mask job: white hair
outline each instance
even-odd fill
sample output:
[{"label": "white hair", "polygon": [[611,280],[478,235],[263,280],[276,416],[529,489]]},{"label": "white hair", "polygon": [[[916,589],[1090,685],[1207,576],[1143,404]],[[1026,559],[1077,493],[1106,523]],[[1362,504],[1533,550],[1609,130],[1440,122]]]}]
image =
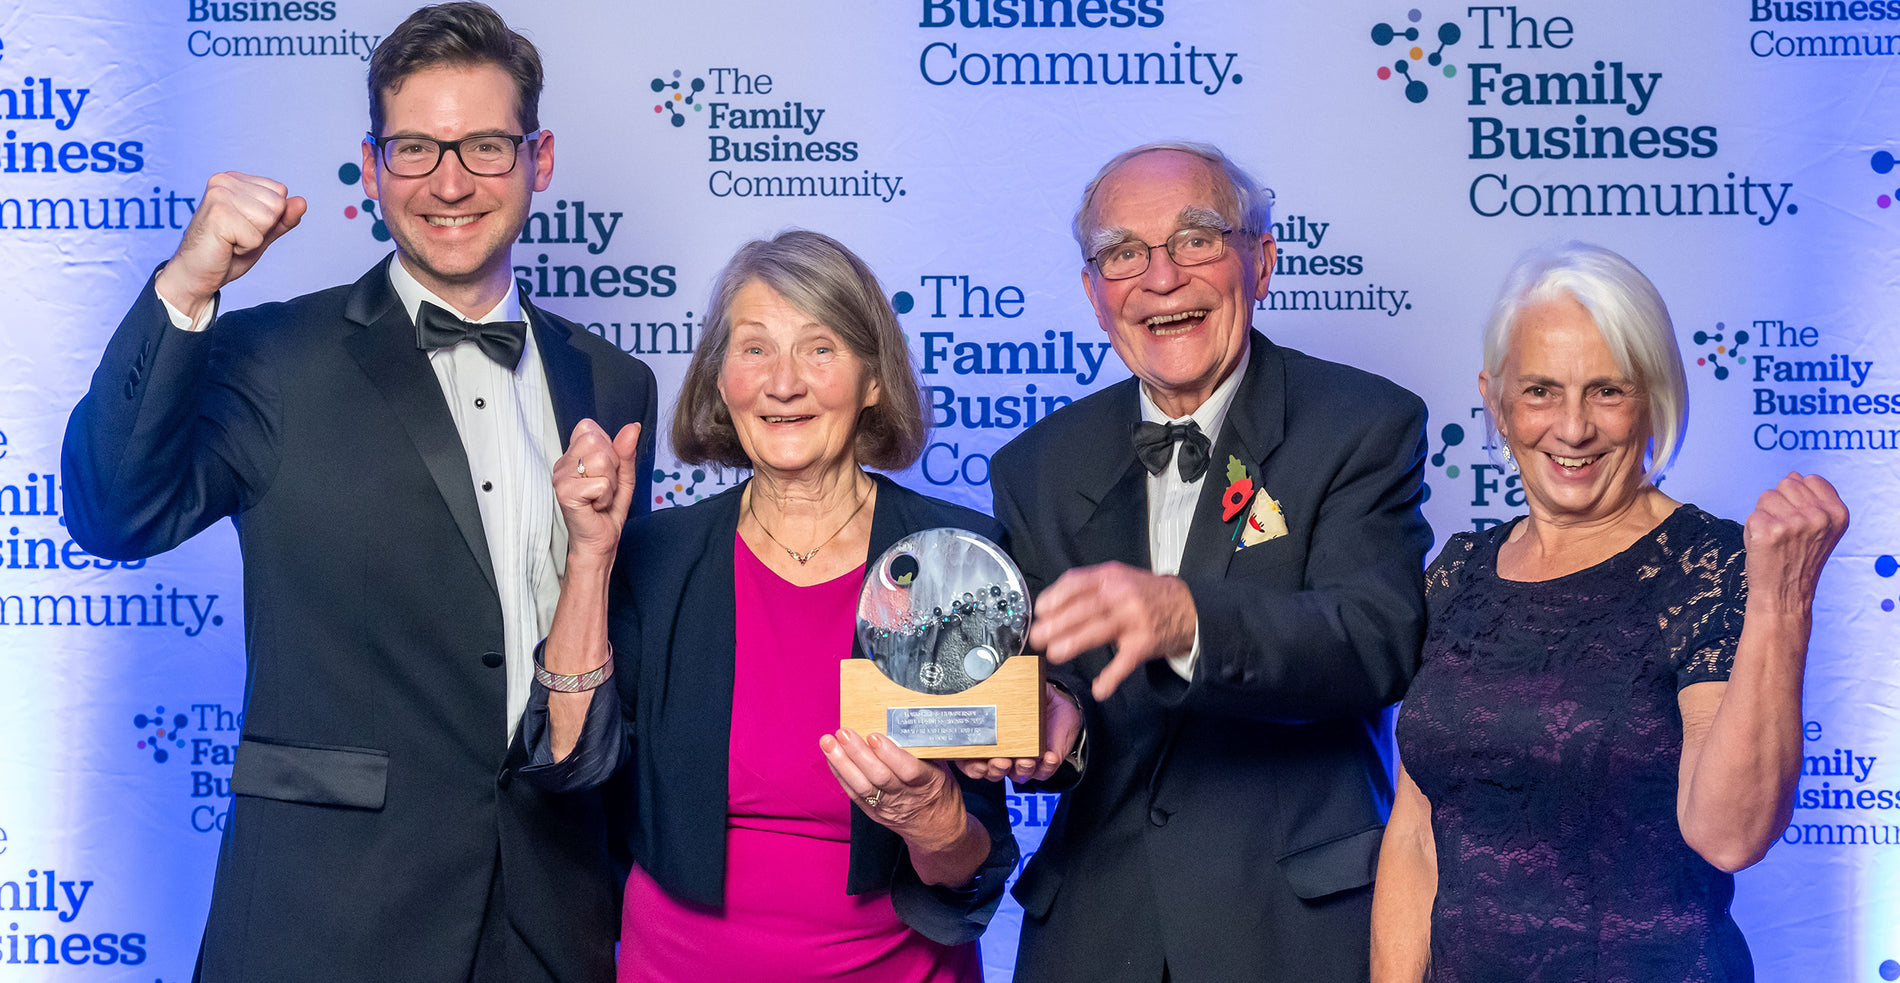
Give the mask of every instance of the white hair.
[{"label": "white hair", "polygon": [[1519,315],[1525,308],[1565,297],[1571,297],[1589,312],[1620,371],[1635,381],[1646,398],[1651,435],[1645,481],[1654,482],[1676,460],[1689,418],[1687,380],[1670,315],[1655,285],[1622,255],[1597,245],[1572,241],[1531,250],[1519,258],[1507,275],[1483,334],[1483,364],[1491,382],[1486,397],[1486,425],[1496,434],[1489,407],[1502,404],[1503,368]]},{"label": "white hair", "polygon": [[1095,253],[1091,250],[1094,234],[1094,197],[1099,186],[1110,173],[1130,159],[1150,152],[1173,151],[1197,157],[1211,164],[1224,177],[1227,188],[1222,201],[1215,203],[1220,207],[1223,221],[1236,232],[1247,233],[1249,238],[1271,230],[1271,210],[1276,198],[1271,190],[1262,186],[1218,148],[1210,144],[1181,141],[1164,141],[1141,145],[1118,154],[1104,165],[1086,187],[1072,223],[1072,232],[1086,263]]}]

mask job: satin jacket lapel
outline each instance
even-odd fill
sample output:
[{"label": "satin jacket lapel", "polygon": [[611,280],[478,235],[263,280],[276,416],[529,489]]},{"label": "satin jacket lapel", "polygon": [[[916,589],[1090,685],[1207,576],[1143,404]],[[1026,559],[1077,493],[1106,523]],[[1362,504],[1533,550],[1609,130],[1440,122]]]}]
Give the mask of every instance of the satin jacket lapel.
[{"label": "satin jacket lapel", "polygon": [[360,329],[343,340],[346,348],[387,399],[425,465],[491,589],[498,590],[465,450],[426,352],[416,348],[414,328],[389,281],[385,265],[379,264],[352,287],[344,315]]},{"label": "satin jacket lapel", "polygon": [[1087,502],[1088,514],[1074,535],[1078,555],[1096,562],[1117,560],[1145,570],[1151,566],[1148,535],[1147,473],[1133,454],[1132,429],[1140,420],[1139,397],[1131,379],[1114,421],[1101,438],[1111,449],[1095,457],[1102,463],[1078,482],[1077,493]]},{"label": "satin jacket lapel", "polygon": [[1256,331],[1251,334],[1249,363],[1212,450],[1209,470],[1198,498],[1181,565],[1181,573],[1212,577],[1224,575],[1236,549],[1235,531],[1245,519],[1244,511],[1230,522],[1222,522],[1222,500],[1229,483],[1226,472],[1230,455],[1245,464],[1257,492],[1264,487],[1266,459],[1283,440],[1285,417],[1284,363],[1278,348]]},{"label": "satin jacket lapel", "polygon": [[571,329],[555,321],[532,305],[523,290],[521,301],[523,309],[531,325],[544,367],[561,445],[565,449],[572,431],[579,421],[595,414],[594,380],[591,361],[570,342]]}]

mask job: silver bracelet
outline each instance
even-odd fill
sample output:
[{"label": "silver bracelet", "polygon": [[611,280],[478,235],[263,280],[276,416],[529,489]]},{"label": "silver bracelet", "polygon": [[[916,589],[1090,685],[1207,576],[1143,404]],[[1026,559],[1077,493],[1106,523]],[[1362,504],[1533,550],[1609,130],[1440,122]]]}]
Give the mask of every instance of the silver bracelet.
[{"label": "silver bracelet", "polygon": [[609,658],[600,666],[580,674],[555,673],[545,668],[537,657],[534,664],[535,680],[552,692],[571,693],[587,692],[597,688],[607,681],[613,674],[614,661],[610,645]]}]

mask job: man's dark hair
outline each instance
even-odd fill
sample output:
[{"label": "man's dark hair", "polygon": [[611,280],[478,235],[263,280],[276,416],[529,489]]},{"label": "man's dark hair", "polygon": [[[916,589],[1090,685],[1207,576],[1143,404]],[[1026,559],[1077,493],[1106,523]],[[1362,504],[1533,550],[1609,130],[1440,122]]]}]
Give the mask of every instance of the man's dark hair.
[{"label": "man's dark hair", "polygon": [[531,42],[508,27],[504,20],[487,5],[477,2],[453,2],[419,8],[377,45],[368,67],[370,132],[381,137],[384,118],[382,95],[397,92],[405,78],[421,70],[446,66],[467,67],[492,64],[509,73],[516,85],[517,119],[523,133],[538,131],[538,101],[544,83],[540,54]]}]

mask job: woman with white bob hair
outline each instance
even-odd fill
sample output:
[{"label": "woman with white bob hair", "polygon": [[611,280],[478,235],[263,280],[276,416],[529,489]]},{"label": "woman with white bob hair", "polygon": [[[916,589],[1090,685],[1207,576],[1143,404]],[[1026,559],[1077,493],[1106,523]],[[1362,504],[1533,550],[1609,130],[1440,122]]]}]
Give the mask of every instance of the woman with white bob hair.
[{"label": "woman with white bob hair", "polygon": [[1498,445],[1521,477],[1528,514],[1488,530],[1452,536],[1427,573],[1428,625],[1421,669],[1406,697],[1397,730],[1403,768],[1382,849],[1373,908],[1372,960],[1374,981],[1733,981],[1753,979],[1748,949],[1728,911],[1735,872],[1758,861],[1789,823],[1801,760],[1802,685],[1816,582],[1849,517],[1833,487],[1819,476],[1791,474],[1765,493],[1741,526],[1672,499],[1654,484],[1676,456],[1687,422],[1686,380],[1669,315],[1654,285],[1623,257],[1599,246],[1570,243],[1524,255],[1510,272],[1485,331],[1480,391]]}]

